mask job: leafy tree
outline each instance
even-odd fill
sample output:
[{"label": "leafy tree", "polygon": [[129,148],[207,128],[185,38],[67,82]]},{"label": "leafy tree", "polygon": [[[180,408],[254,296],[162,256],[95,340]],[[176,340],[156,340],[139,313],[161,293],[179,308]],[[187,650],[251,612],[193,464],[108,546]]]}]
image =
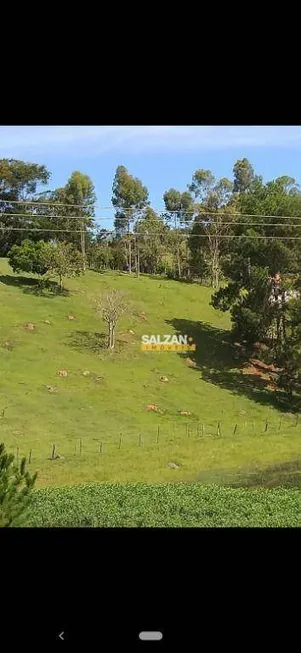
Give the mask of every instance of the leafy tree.
[{"label": "leafy tree", "polygon": [[143,271],[149,273],[157,273],[160,265],[160,260],[165,251],[164,240],[164,236],[167,230],[163,220],[149,207],[148,207],[141,218],[137,220],[134,228],[136,249],[136,268],[137,274],[139,274],[140,266]]},{"label": "leafy tree", "polygon": [[233,193],[242,193],[247,192],[250,188],[254,179],[254,170],[252,166],[246,158],[236,161],[233,168],[234,182]]},{"label": "leafy tree", "polygon": [[119,291],[114,289],[108,293],[99,295],[94,299],[97,312],[107,325],[108,329],[108,343],[107,345],[109,349],[113,350],[115,346],[115,337],[116,327],[120,317],[128,311],[128,306],[124,300],[124,295]]},{"label": "leafy tree", "polygon": [[165,206],[167,212],[165,216],[170,223],[175,226],[179,226],[183,223],[190,223],[193,217],[193,213],[194,205],[193,199],[190,193],[186,191],[182,193],[175,189],[172,188],[164,193],[163,198]]},{"label": "leafy tree", "polygon": [[[270,339],[274,354],[279,351],[286,339],[286,329],[288,305],[284,302],[270,304],[272,289],[268,279],[280,271],[282,279],[281,287],[282,293],[293,285],[295,276],[300,268],[300,245],[298,240],[279,240],[277,236],[301,235],[301,221],[292,216],[301,215],[300,195],[293,179],[284,176],[264,184],[260,177],[255,176],[247,192],[238,192],[237,205],[242,213],[236,221],[234,227],[237,239],[232,240],[228,257],[223,258],[223,272],[228,281],[228,285],[213,296],[212,305],[223,310],[231,310],[234,331],[237,339],[243,339],[250,343],[256,340]],[[271,339],[270,334],[275,332],[276,336]],[[283,215],[292,217],[288,219],[281,218]]]},{"label": "leafy tree", "polygon": [[198,169],[193,175],[192,181],[190,185],[188,185],[189,191],[194,194],[195,199],[197,199],[205,201],[212,190],[215,182],[215,178],[211,171],[203,169]]},{"label": "leafy tree", "polygon": [[166,234],[165,241],[167,250],[172,254],[173,266],[173,271],[175,271],[173,275],[179,278],[183,277],[188,268],[188,250],[187,235],[184,228],[176,228],[174,229],[170,229]]},{"label": "leafy tree", "polygon": [[35,222],[36,226],[44,230],[43,236],[44,240],[51,241],[54,234],[53,229],[57,232],[55,236],[58,241],[72,244],[82,252],[82,258],[83,270],[85,270],[85,254],[92,240],[91,230],[94,224],[93,219],[95,208],[96,197],[93,184],[89,176],[75,170],[71,175],[64,187],[41,193],[38,199],[40,203],[34,206]]},{"label": "leafy tree", "polygon": [[217,181],[212,173],[208,170],[199,169],[195,172],[193,176],[192,182],[189,186],[189,190],[194,194],[195,198],[202,200],[194,207],[198,210],[192,226],[191,237],[189,243],[190,250],[193,254],[192,258],[195,262],[198,261],[203,271],[205,263],[210,270],[212,286],[218,289],[221,272],[221,257],[226,254],[229,246],[225,237],[230,235],[234,221],[233,214],[235,206],[235,202],[232,195],[233,183],[225,177]]},{"label": "leafy tree", "polygon": [[120,236],[127,234],[126,241],[126,247],[129,270],[131,273],[132,265],[132,238],[130,234],[131,224],[136,216],[139,215],[139,211],[149,205],[147,189],[138,178],[134,178],[127,170],[124,166],[118,166],[115,174],[112,191],[112,205],[116,208],[114,225],[116,230]]},{"label": "leafy tree", "polygon": [[74,171],[71,175],[64,187],[40,195],[40,205],[35,206],[35,212],[37,216],[36,221],[39,227],[45,230],[49,229],[48,235],[46,231],[47,240],[53,240],[53,230],[57,230],[56,239],[62,242],[71,243],[77,248],[81,249],[83,270],[85,270],[86,250],[92,239],[90,231],[94,224],[93,219],[95,208],[96,196],[94,186],[89,176],[78,171]]},{"label": "leafy tree", "polygon": [[112,248],[108,244],[98,244],[94,243],[88,250],[87,258],[90,268],[93,268],[95,270],[107,269],[112,267],[114,256]]},{"label": "leafy tree", "polygon": [[301,393],[301,300],[299,299],[292,301],[288,307],[287,314],[287,318],[288,322],[287,327],[287,334],[285,339],[281,344],[281,348],[277,350],[276,363],[281,369],[278,381],[278,385],[285,390],[288,395],[292,396],[293,392]]},{"label": "leafy tree", "polygon": [[14,463],[14,455],[5,453],[4,443],[0,444],[0,527],[9,527],[21,525],[29,506],[30,498],[30,494],[34,486],[36,480],[37,474],[32,475],[26,471],[26,462],[24,457],[19,466]]},{"label": "leafy tree", "polygon": [[13,270],[15,272],[19,273],[20,271],[42,275],[46,274],[47,270],[45,261],[46,243],[42,241],[35,243],[28,239],[25,239],[20,246],[14,245],[9,253],[9,263]]},{"label": "leafy tree", "polygon": [[62,291],[64,278],[78,276],[83,272],[82,255],[69,243],[64,243],[58,242],[56,243],[48,244],[44,251],[45,253],[44,258],[47,269],[47,275],[49,278],[54,277],[59,277],[59,285],[60,291]]},{"label": "leafy tree", "polygon": [[66,184],[64,191],[66,202],[71,205],[73,204],[76,206],[69,208],[76,212],[73,214],[81,218],[81,220],[72,221],[79,225],[82,230],[81,235],[81,247],[83,266],[84,271],[85,269],[86,241],[85,231],[88,227],[92,228],[93,224],[94,208],[96,200],[96,196],[94,186],[89,176],[78,171],[74,171]]},{"label": "leafy tree", "polygon": [[[13,244],[21,244],[24,237],[24,233],[22,229],[26,230],[31,240],[37,240],[37,233],[28,231],[33,224],[30,214],[34,212],[34,207],[31,205],[12,203],[17,202],[34,201],[37,199],[37,189],[40,184],[44,185],[48,183],[50,177],[50,173],[44,165],[35,164],[13,159],[0,159],[0,199],[3,200],[0,204],[0,255],[5,256],[11,248]],[[15,229],[11,231],[6,230],[1,232],[1,226],[5,228],[12,227]]]}]

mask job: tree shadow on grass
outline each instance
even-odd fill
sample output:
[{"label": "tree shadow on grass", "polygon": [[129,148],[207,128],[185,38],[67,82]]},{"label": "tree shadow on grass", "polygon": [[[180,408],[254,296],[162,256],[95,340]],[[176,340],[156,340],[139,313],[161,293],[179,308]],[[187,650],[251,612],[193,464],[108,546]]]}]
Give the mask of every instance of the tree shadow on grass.
[{"label": "tree shadow on grass", "polygon": [[265,467],[245,467],[234,470],[210,470],[201,472],[196,478],[197,482],[206,485],[217,484],[225,487],[242,488],[274,488],[279,487],[292,488],[301,488],[301,458],[282,463]]},{"label": "tree shadow on grass", "polygon": [[244,395],[250,399],[263,405],[271,405],[283,412],[297,412],[300,408],[300,401],[296,398],[289,400],[283,392],[276,392],[267,388],[270,382],[255,375],[251,377],[243,372],[243,368],[248,359],[242,356],[237,356],[230,332],[214,327],[208,323],[175,318],[165,322],[176,330],[177,334],[191,336],[196,347],[196,351],[185,352],[178,355],[184,359],[188,358],[196,364],[192,371],[201,373],[201,378],[208,382],[230,390],[233,394]]},{"label": "tree shadow on grass", "polygon": [[104,333],[93,332],[76,330],[68,336],[68,345],[73,349],[84,351],[89,351],[93,353],[98,353],[107,347],[108,336]]},{"label": "tree shadow on grass", "polygon": [[61,290],[58,283],[50,280],[48,281],[29,277],[6,275],[0,275],[0,282],[8,286],[17,287],[25,294],[46,297],[67,296],[71,295],[69,291],[65,289]]},{"label": "tree shadow on grass", "polygon": [[[108,334],[104,333],[84,331],[77,330],[69,335],[67,345],[73,349],[84,351],[89,351],[95,354],[105,351],[110,352],[107,346],[108,342]],[[118,353],[125,347],[127,343],[118,338],[118,334],[116,337],[114,352]]]}]

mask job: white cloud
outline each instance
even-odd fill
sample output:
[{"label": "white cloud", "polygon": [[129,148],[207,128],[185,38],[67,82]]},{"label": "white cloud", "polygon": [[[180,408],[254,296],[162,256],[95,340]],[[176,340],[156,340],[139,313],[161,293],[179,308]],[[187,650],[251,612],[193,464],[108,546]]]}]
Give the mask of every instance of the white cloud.
[{"label": "white cloud", "polygon": [[301,147],[301,126],[118,126],[13,126],[7,127],[1,126],[0,131],[0,157],[24,157],[39,153],[82,156],[93,156],[111,151],[115,151],[127,153],[145,153],[154,151],[163,152],[168,151],[179,152],[201,150],[232,148],[245,146],[257,148],[270,147]]}]

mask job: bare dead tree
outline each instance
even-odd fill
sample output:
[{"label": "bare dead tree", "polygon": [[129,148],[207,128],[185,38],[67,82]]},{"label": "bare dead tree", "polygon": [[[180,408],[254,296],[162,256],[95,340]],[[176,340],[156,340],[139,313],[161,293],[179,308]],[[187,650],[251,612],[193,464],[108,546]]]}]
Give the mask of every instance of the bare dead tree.
[{"label": "bare dead tree", "polygon": [[95,300],[96,311],[107,325],[108,329],[108,342],[107,347],[112,350],[115,348],[115,337],[116,327],[119,320],[128,310],[128,305],[124,300],[124,294],[114,288],[113,290],[103,294],[98,295]]}]

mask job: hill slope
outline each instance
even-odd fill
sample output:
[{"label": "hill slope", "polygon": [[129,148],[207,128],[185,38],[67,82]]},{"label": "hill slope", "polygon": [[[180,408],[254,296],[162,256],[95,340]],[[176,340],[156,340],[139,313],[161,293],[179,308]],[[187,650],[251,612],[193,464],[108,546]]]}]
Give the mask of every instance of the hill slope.
[{"label": "hill slope", "polygon": [[[203,473],[218,474],[246,467],[259,467],[294,459],[300,455],[300,425],[296,423],[295,417],[280,410],[274,393],[258,380],[251,379],[242,373],[228,340],[229,316],[216,311],[209,305],[211,292],[208,288],[144,276],[139,279],[118,273],[99,274],[88,271],[83,278],[67,281],[70,296],[39,296],[34,278],[13,274],[5,259],[0,264],[1,325],[0,336],[0,438],[18,457],[31,455],[31,468],[38,471],[38,486],[101,482],[160,482],[179,480],[201,480]],[[131,305],[131,314],[118,325],[116,353],[110,354],[103,347],[103,324],[94,313],[91,300],[93,293],[114,287],[123,291]],[[141,335],[154,334],[178,333],[191,335],[197,343],[196,355],[190,355],[195,367],[188,367],[185,355],[174,352],[141,352]],[[148,412],[145,407],[150,404],[158,405],[165,413]],[[61,458],[50,460],[53,442]],[[67,370],[67,377],[57,377],[58,370]],[[176,462],[178,469],[169,469],[168,462]],[[160,381],[162,374],[168,378],[167,384]],[[32,330],[25,327],[29,322],[35,326]],[[180,415],[179,410],[192,414],[187,416]]]}]

